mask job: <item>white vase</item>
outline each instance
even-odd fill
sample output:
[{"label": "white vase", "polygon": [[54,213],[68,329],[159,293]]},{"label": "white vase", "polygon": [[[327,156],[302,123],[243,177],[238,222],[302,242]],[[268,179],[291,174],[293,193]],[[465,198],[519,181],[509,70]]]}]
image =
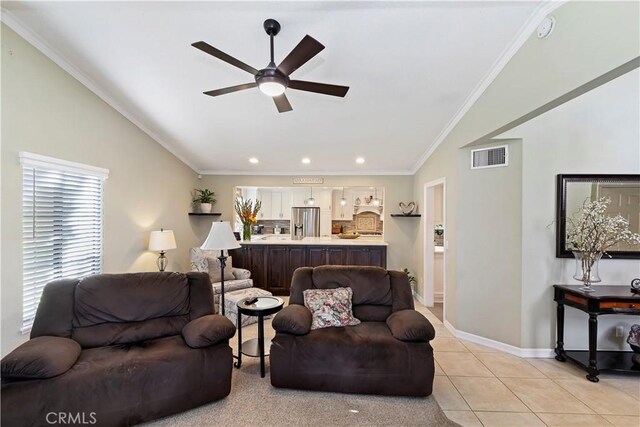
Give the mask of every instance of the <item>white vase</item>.
[{"label": "white vase", "polygon": [[200,212],[203,213],[211,213],[212,208],[212,204],[210,203],[200,203]]}]

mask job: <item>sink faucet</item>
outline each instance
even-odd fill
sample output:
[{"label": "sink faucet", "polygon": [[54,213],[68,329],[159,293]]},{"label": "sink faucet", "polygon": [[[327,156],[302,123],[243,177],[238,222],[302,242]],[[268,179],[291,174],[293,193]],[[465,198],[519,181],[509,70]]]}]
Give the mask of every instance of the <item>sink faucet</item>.
[{"label": "sink faucet", "polygon": [[303,236],[303,224],[294,224],[294,236],[302,238]]}]

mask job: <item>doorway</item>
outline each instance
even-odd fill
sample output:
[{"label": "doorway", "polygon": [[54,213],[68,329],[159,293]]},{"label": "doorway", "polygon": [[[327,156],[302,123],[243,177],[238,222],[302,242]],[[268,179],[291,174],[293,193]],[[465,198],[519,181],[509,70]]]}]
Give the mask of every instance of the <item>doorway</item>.
[{"label": "doorway", "polygon": [[444,322],[446,290],[446,248],[447,244],[445,232],[446,228],[445,220],[446,216],[446,183],[444,177],[425,184],[424,191],[425,206],[424,211],[425,218],[424,235],[424,303],[440,320]]}]

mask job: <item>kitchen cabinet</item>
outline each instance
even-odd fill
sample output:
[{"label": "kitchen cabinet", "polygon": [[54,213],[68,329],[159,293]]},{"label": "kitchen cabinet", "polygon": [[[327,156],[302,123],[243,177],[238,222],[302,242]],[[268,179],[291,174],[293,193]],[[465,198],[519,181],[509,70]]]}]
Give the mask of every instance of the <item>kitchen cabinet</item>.
[{"label": "kitchen cabinet", "polygon": [[313,197],[315,201],[315,205],[309,205],[307,201],[312,196],[310,188],[302,189],[296,189],[289,192],[292,198],[292,207],[312,207],[310,206],[318,207],[322,210],[331,210],[332,200],[331,189],[313,188]]},{"label": "kitchen cabinet", "polygon": [[251,271],[251,277],[253,280],[253,286],[259,288],[266,289],[267,279],[267,246],[253,245],[247,245],[240,248],[229,251],[229,253],[232,257],[232,266],[236,268],[242,268]]},{"label": "kitchen cabinet", "polygon": [[272,212],[272,195],[271,191],[261,190],[257,190],[257,200],[261,200],[261,208],[257,215],[257,219],[262,220],[273,219],[271,218]]},{"label": "kitchen cabinet", "polygon": [[249,244],[243,244],[242,248],[229,251],[233,259],[233,267],[249,269],[255,286],[269,291],[276,295],[289,295],[293,273],[297,268],[305,266],[313,267],[323,265],[368,265],[386,268],[386,246],[351,246],[329,245],[295,245],[279,244],[275,245]]},{"label": "kitchen cabinet", "polygon": [[346,258],[346,248],[341,246],[307,246],[307,265],[313,267],[324,265],[347,265]]},{"label": "kitchen cabinet", "polygon": [[338,221],[349,221],[353,220],[353,202],[354,198],[352,192],[345,190],[344,195],[345,201],[346,199],[346,203],[343,207],[340,203],[343,193],[341,190],[334,190],[332,193],[332,219]]},{"label": "kitchen cabinet", "polygon": [[331,236],[332,220],[332,215],[331,211],[325,210],[320,210],[320,237],[327,237]]},{"label": "kitchen cabinet", "polygon": [[281,199],[281,211],[282,215],[280,219],[287,220],[291,220],[292,197],[291,192],[287,191],[283,191]]},{"label": "kitchen cabinet", "polygon": [[295,189],[290,192],[291,193],[292,203],[291,207],[307,207],[307,202],[306,202],[309,196],[309,192],[304,190],[305,189]]},{"label": "kitchen cabinet", "polygon": [[263,220],[290,220],[291,214],[291,192],[287,191],[258,190],[256,198],[262,202],[262,206],[258,214],[258,219]]},{"label": "kitchen cabinet", "polygon": [[352,247],[347,247],[346,254],[346,265],[373,266],[386,266],[386,247],[370,246],[361,247],[357,246]]},{"label": "kitchen cabinet", "polygon": [[266,289],[275,295],[288,295],[290,291],[291,280],[294,272],[297,268],[305,266],[306,254],[305,247],[280,245],[269,246],[268,252],[267,285]]}]

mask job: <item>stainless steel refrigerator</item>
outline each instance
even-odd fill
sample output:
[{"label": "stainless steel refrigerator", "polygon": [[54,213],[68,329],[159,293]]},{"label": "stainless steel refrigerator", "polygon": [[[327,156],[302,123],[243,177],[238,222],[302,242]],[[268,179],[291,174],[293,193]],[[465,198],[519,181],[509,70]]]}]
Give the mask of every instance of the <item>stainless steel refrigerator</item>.
[{"label": "stainless steel refrigerator", "polygon": [[293,207],[291,215],[291,223],[290,227],[292,239],[301,239],[305,237],[320,237],[320,207]]}]

